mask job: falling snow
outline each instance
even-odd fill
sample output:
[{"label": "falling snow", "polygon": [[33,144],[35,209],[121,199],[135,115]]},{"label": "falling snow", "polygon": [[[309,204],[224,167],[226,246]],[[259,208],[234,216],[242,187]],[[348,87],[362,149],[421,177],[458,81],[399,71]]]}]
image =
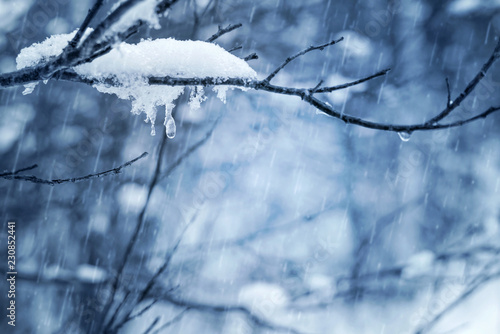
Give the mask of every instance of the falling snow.
[{"label": "falling snow", "polygon": [[[6,273],[8,221],[16,220],[16,331],[20,333],[129,333],[186,334],[309,333],[500,334],[500,204],[500,151],[499,112],[451,129],[406,132],[373,130],[342,121],[309,105],[304,99],[314,97],[336,113],[402,130],[453,109],[449,116],[431,125],[444,125],[476,115],[500,103],[499,83],[500,63],[494,63],[474,91],[463,101],[460,95],[494,51],[500,32],[500,0],[400,1],[316,1],[251,0],[242,1],[178,0],[164,15],[155,15],[159,0],[106,0],[84,35],[83,40],[96,31],[103,18],[124,3],[133,8],[99,36],[99,42],[111,41],[112,50],[89,63],[68,69],[96,83],[92,86],[50,78],[0,90],[0,206],[3,264]],[[0,73],[42,65],[61,54],[95,0],[68,1],[0,0]],[[149,77],[262,79],[300,50],[342,37],[344,41],[296,58],[275,76],[271,85],[305,89],[303,97],[225,86],[183,86],[149,85]],[[389,68],[387,75],[329,93],[311,93],[312,89],[345,84]],[[243,26],[217,38],[213,43],[204,42],[221,29],[238,22]],[[142,21],[139,31],[123,42],[116,35]],[[4,313],[0,333],[13,333]],[[53,185],[30,182],[36,179],[67,181]],[[259,59],[243,60],[254,52]],[[9,287],[4,279],[4,302]],[[73,183],[77,177],[96,176]]]}]

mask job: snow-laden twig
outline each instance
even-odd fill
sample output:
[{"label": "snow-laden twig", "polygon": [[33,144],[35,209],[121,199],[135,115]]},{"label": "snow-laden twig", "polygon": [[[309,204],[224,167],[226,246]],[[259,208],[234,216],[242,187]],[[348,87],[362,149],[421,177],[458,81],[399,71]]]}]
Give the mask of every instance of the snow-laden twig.
[{"label": "snow-laden twig", "polygon": [[[161,85],[172,86],[214,86],[227,85],[266,91],[273,93],[298,96],[305,102],[326,114],[350,124],[378,130],[411,133],[415,131],[445,129],[460,126],[484,118],[500,109],[500,106],[493,106],[474,116],[461,120],[445,123],[440,123],[465,100],[474,90],[500,56],[500,40],[490,57],[475,76],[468,84],[462,93],[452,100],[449,88],[446,107],[435,116],[422,123],[409,125],[377,122],[363,119],[336,110],[329,104],[317,98],[318,93],[327,93],[357,85],[387,74],[388,70],[384,70],[352,82],[330,87],[296,88],[273,85],[269,82],[285,67],[293,60],[314,50],[322,50],[341,41],[342,38],[320,45],[311,46],[289,57],[263,80],[258,80],[250,77],[204,77],[200,76],[186,77],[145,75],[150,87]],[[136,18],[122,26],[122,18],[139,6],[156,6],[150,9],[158,15],[162,14],[178,0],[166,0],[157,2],[133,0],[123,2],[98,24],[96,28],[85,38],[83,30],[96,14],[101,4],[98,0],[81,26],[81,30],[74,36],[61,54],[53,60],[13,72],[0,75],[0,87],[8,87],[32,83],[48,79],[66,80],[84,83],[92,85],[105,85],[111,87],[122,84],[114,76],[95,78],[91,76],[78,74],[73,68],[77,65],[85,64],[101,58],[111,51],[118,42],[123,41],[136,32],[143,25],[147,23],[147,19]],[[239,23],[219,29],[208,41],[213,41],[219,37],[241,26]],[[246,60],[255,59],[257,55],[253,54],[243,58]],[[122,30],[115,30],[118,25]],[[76,40],[77,47],[72,47]]]},{"label": "snow-laden twig", "polygon": [[[472,117],[447,123],[438,123],[459,106],[462,101],[471,93],[499,57],[500,43],[496,46],[494,52],[478,73],[471,81],[460,95],[435,117],[421,123],[408,125],[402,124],[384,123],[367,120],[338,111],[330,105],[315,96],[320,93],[327,93],[351,87],[388,74],[389,68],[351,82],[330,87],[312,88],[297,88],[278,86],[269,82],[276,74],[292,60],[313,50],[320,49],[333,44],[331,42],[308,48],[289,58],[263,80],[243,78],[200,77],[184,78],[167,76],[159,77],[152,76],[148,78],[149,85],[186,86],[233,86],[266,91],[278,94],[298,96],[305,102],[326,114],[350,124],[378,130],[409,133],[419,131],[444,129],[456,127],[484,118],[500,109],[500,106],[492,106],[484,111]],[[81,76],[70,69],[56,74],[55,79],[79,82],[92,85],[102,83],[110,85],[114,84],[112,79],[96,80]]]},{"label": "snow-laden twig", "polygon": [[85,181],[96,178],[104,177],[110,175],[115,175],[121,173],[123,169],[131,165],[137,161],[147,156],[149,153],[145,152],[137,157],[117,167],[108,170],[79,177],[63,179],[57,179],[49,180],[40,178],[33,175],[16,175],[20,172],[33,169],[37,167],[37,164],[17,171],[12,173],[1,174],[0,178],[11,180],[20,180],[40,184],[46,184],[52,186],[65,183],[75,183]]}]

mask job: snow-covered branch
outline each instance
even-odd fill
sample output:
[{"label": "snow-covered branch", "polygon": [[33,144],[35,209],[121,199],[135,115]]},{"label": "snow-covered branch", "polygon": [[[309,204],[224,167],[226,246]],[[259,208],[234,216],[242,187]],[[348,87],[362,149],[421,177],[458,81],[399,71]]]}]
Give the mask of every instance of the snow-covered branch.
[{"label": "snow-covered branch", "polygon": [[[132,112],[136,114],[146,113],[146,121],[151,122],[153,135],[157,106],[165,105],[166,111],[164,124],[169,137],[175,136],[175,125],[172,115],[173,103],[183,91],[185,86],[214,86],[220,98],[225,101],[226,86],[265,91],[278,94],[293,95],[326,114],[350,124],[372,129],[402,133],[407,136],[415,131],[444,129],[460,126],[480,119],[500,110],[500,106],[493,106],[471,117],[447,123],[443,122],[474,90],[500,56],[500,41],[488,60],[460,94],[452,100],[448,85],[448,97],[446,107],[429,120],[416,124],[399,124],[378,122],[357,117],[338,111],[317,95],[348,88],[387,74],[387,69],[352,82],[330,87],[321,87],[321,83],[313,88],[296,88],[273,85],[269,82],[293,60],[315,50],[320,50],[341,42],[342,38],[323,44],[309,47],[289,57],[262,80],[257,79],[257,74],[242,60],[214,44],[198,41],[176,41],[172,39],[162,39],[143,41],[136,45],[126,44],[125,40],[145,24],[158,28],[159,17],[178,0],[163,1],[151,0],[128,0],[121,3],[93,29],[86,29],[102,4],[98,0],[80,28],[72,34],[53,36],[42,43],[36,44],[22,50],[18,58],[18,71],[0,75],[0,87],[26,85],[26,93],[32,92],[38,81],[52,79],[79,82],[91,85],[105,93],[115,94],[122,99],[132,99]],[[222,35],[240,27],[241,23],[221,28],[206,41],[212,42]],[[198,108],[203,98],[203,89],[192,97],[191,108]],[[245,60],[255,58],[249,55]]]}]

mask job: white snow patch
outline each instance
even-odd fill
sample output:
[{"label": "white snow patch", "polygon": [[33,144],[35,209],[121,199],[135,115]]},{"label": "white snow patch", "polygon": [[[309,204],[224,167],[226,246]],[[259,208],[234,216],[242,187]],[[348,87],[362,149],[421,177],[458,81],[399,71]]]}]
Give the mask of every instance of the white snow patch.
[{"label": "white snow patch", "polygon": [[403,270],[402,276],[408,279],[412,278],[428,273],[432,269],[435,259],[435,254],[428,250],[424,250],[412,256],[407,263],[406,267]]},{"label": "white snow patch", "polygon": [[261,312],[264,310],[272,311],[284,308],[289,304],[289,297],[286,291],[281,286],[265,282],[256,282],[242,287],[239,294],[239,300],[240,304],[249,308],[253,312]]},{"label": "white snow patch", "polygon": [[369,38],[351,30],[347,30],[338,34],[338,37],[343,36],[345,40],[338,44],[340,48],[342,48],[346,54],[346,56],[363,57],[369,56],[373,51],[372,44]]},{"label": "white snow patch", "polygon": [[106,279],[107,275],[106,271],[103,269],[99,267],[87,264],[81,264],[77,269],[76,273],[76,277],[80,280],[86,282],[90,282],[94,283],[98,282],[102,282]]},{"label": "white snow patch", "polygon": [[[16,58],[17,69],[19,70],[28,67],[34,66],[48,62],[50,59],[55,57],[62,53],[63,49],[68,45],[68,43],[74,36],[78,30],[78,29],[68,34],[54,35],[39,43],[35,43],[28,47],[22,49]],[[31,94],[36,86],[38,85],[38,81],[24,85],[25,89],[23,92],[24,95]],[[83,37],[84,38],[94,30],[88,27]]]},{"label": "white snow patch", "polygon": [[478,7],[482,5],[480,0],[456,0],[450,4],[448,8],[451,13],[458,14],[464,14],[470,12],[474,10]]},{"label": "white snow patch", "polygon": [[122,186],[118,192],[118,201],[121,207],[124,211],[131,212],[139,212],[143,207],[146,201],[147,193],[146,187],[135,183],[127,183]]},{"label": "white snow patch", "polygon": [[[116,33],[125,31],[139,20],[146,22],[152,28],[156,29],[160,29],[159,19],[158,15],[155,10],[159,0],[144,0],[140,1],[131,8],[116,22],[111,26],[109,32]],[[120,1],[112,7],[111,11],[114,11],[120,5],[124,2]]]},{"label": "white snow patch", "polygon": [[[217,45],[200,41],[180,41],[171,38],[167,39],[144,40],[137,44],[120,43],[113,50],[90,63],[77,66],[73,69],[83,77],[101,82],[93,86],[100,92],[111,94],[116,94],[120,99],[132,99],[132,113],[139,114],[143,112],[146,114],[146,122],[151,122],[153,135],[158,106],[165,106],[166,110],[165,124],[169,137],[175,135],[175,126],[171,113],[175,106],[174,101],[184,92],[184,86],[149,85],[147,77],[202,78],[206,77],[226,79],[231,78],[256,79],[256,72],[243,60],[233,55]],[[22,50],[16,59],[18,69],[39,64],[47,61],[52,57],[59,55],[76,32],[69,34],[52,36],[43,42],[34,44]],[[204,99],[204,91],[198,87],[196,93],[192,94],[189,106],[193,109],[198,109]],[[229,87],[223,86],[214,88],[219,98],[225,103],[225,94]],[[26,85],[26,93],[32,92],[37,83]],[[112,86],[104,82],[111,79],[116,83]]]}]

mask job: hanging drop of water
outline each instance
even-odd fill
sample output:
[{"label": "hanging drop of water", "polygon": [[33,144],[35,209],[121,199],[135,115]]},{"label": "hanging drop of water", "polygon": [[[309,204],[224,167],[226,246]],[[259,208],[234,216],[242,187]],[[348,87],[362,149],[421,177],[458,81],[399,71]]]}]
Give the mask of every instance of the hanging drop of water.
[{"label": "hanging drop of water", "polygon": [[398,132],[398,134],[400,138],[403,142],[408,142],[410,140],[411,136],[411,132],[408,132],[404,131],[402,132]]},{"label": "hanging drop of water", "polygon": [[167,119],[165,123],[167,137],[171,139],[175,137],[176,133],[176,126],[175,121],[171,115],[168,115],[171,117],[167,117]]}]

